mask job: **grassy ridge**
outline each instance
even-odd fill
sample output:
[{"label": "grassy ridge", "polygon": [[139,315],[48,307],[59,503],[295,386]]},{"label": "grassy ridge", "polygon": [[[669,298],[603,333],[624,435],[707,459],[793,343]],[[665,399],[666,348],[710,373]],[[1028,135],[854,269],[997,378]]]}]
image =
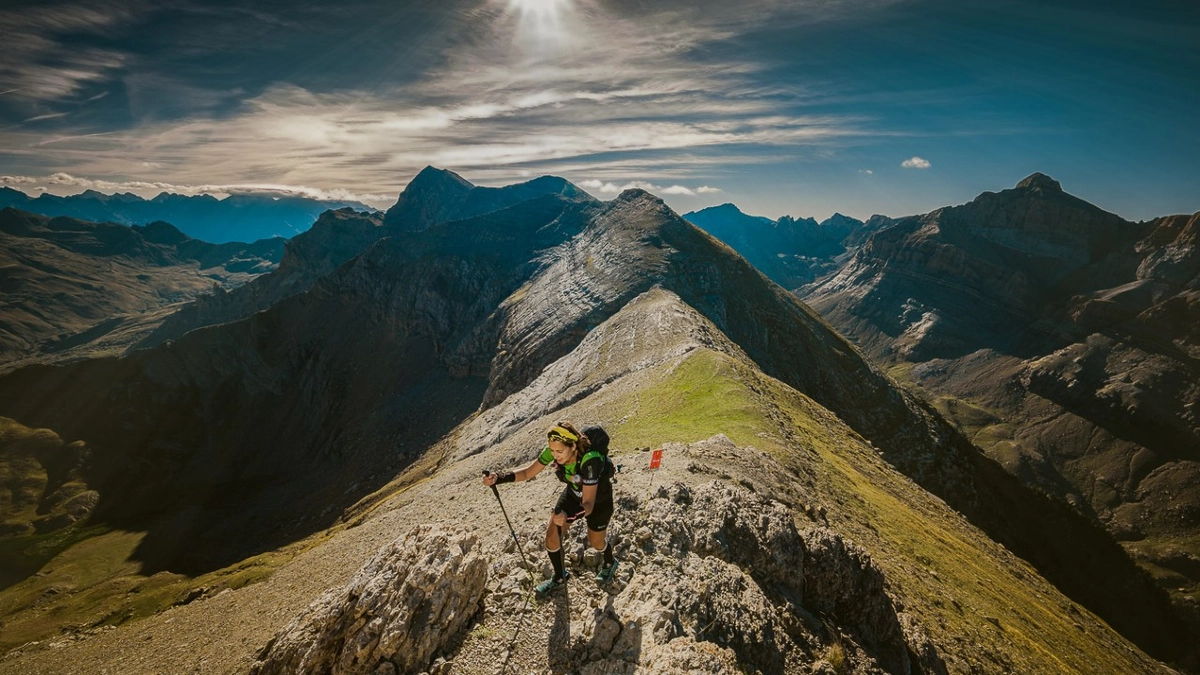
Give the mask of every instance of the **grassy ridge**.
[{"label": "grassy ridge", "polygon": [[723,354],[700,349],[674,367],[658,369],[650,383],[605,405],[605,417],[618,420],[611,433],[625,446],[656,446],[668,441],[691,442],[723,433],[740,446],[752,445],[771,454],[791,474],[814,472],[816,501],[827,506],[830,523],[868,549],[885,572],[890,591],[942,647],[952,671],[1044,673],[1152,673],[1157,666],[1086,610],[1062,595],[1025,563],[993,542],[949,508],[884,463],[867,443],[831,414],[798,392]]}]

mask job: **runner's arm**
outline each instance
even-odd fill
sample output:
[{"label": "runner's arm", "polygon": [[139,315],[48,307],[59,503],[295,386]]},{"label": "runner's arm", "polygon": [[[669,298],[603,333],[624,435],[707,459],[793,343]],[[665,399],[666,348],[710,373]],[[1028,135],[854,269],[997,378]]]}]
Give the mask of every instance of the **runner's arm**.
[{"label": "runner's arm", "polygon": [[[530,464],[522,468],[511,471],[493,472],[486,474],[483,479],[484,485],[492,486],[500,482],[518,482],[531,479],[539,473],[546,466],[539,461],[541,460],[535,458]],[[500,479],[510,473],[512,474],[512,479]]]},{"label": "runner's arm", "polygon": [[539,459],[536,458],[525,467],[514,472],[516,479],[518,482],[532,479],[544,469],[546,465],[541,463]]},{"label": "runner's arm", "polygon": [[595,505],[597,489],[598,485],[592,485],[584,484],[582,487],[582,503],[585,515],[591,515]]}]

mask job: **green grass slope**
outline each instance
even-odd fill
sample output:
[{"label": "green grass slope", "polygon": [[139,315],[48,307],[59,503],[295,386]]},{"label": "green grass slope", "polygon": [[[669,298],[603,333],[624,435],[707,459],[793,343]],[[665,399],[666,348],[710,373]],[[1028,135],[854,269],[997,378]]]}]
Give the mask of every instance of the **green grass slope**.
[{"label": "green grass slope", "polygon": [[730,478],[756,484],[759,490],[784,501],[797,494],[796,507],[822,511],[829,524],[867,548],[884,570],[891,596],[922,623],[953,672],[1088,673],[1160,672],[1160,666],[1094,616],[1064,596],[1025,563],[994,542],[943,503],[888,466],[862,438],[808,398],[729,355],[701,349],[677,363],[638,376],[644,382],[633,391],[607,401],[583,405],[575,417],[587,417],[588,407],[600,418],[618,420],[608,428],[622,446],[658,446],[671,441],[687,443],[723,433],[740,447],[764,450],[779,467],[775,475],[739,475],[737,458],[730,458]]}]

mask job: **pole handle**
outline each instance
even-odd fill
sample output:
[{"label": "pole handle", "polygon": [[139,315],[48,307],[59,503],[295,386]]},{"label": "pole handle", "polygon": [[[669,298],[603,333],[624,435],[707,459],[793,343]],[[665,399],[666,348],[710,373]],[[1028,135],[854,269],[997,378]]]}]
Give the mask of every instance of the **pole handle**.
[{"label": "pole handle", "polygon": [[[493,485],[489,486],[499,500],[499,496],[497,488],[495,484],[491,484]],[[486,469],[483,469],[482,472],[484,476],[490,475],[492,472]]]}]

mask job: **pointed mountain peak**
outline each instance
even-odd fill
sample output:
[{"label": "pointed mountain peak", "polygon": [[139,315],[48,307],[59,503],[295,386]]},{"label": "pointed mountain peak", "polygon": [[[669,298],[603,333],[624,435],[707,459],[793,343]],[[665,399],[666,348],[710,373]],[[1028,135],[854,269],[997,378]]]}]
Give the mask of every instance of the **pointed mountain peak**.
[{"label": "pointed mountain peak", "polygon": [[446,169],[441,169],[431,166],[425,166],[412,180],[405,189],[405,193],[411,190],[425,190],[433,188],[449,189],[459,191],[466,191],[476,186],[454,172]]},{"label": "pointed mountain peak", "polygon": [[705,209],[702,210],[723,213],[735,213],[740,214],[744,213],[735,204],[728,202]]},{"label": "pointed mountain peak", "polygon": [[1046,175],[1039,172],[1036,172],[1019,182],[1016,186],[1017,189],[1030,188],[1035,188],[1049,191],[1062,192],[1061,184],[1057,181]]},{"label": "pointed mountain peak", "polygon": [[638,188],[631,188],[623,191],[614,201],[615,202],[630,204],[638,203],[659,204],[663,204],[662,200],[644,189]]}]

